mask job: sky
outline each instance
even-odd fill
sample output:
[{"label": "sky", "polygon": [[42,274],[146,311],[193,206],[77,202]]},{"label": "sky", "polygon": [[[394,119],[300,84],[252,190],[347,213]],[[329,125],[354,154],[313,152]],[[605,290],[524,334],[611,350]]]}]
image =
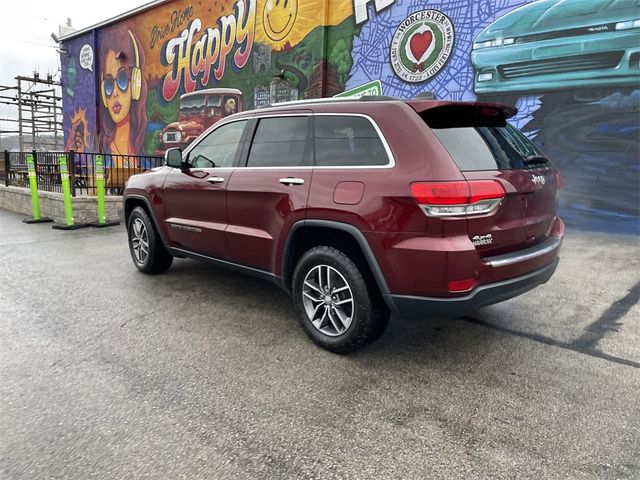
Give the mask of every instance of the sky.
[{"label": "sky", "polygon": [[[90,0],[23,0],[2,2],[3,23],[0,32],[0,85],[16,85],[16,75],[31,76],[35,70],[45,77],[47,73],[55,74],[59,80],[59,54],[55,51],[56,45],[51,36],[52,32],[58,34],[58,25],[67,23],[67,18],[71,18],[72,26],[79,29],[87,27],[150,2],[147,0],[111,0],[107,2],[97,2]],[[0,105],[0,129],[13,129],[17,126],[2,121],[4,118],[17,118],[17,109],[4,105]]]}]

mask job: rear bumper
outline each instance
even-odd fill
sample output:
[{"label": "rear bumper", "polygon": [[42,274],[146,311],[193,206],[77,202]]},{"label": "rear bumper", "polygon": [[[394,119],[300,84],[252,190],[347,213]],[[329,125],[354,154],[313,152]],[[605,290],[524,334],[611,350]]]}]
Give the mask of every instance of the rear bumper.
[{"label": "rear bumper", "polygon": [[477,288],[467,296],[454,298],[444,298],[409,296],[388,294],[384,296],[387,304],[395,315],[401,318],[410,318],[447,317],[452,318],[464,315],[476,309],[504,301],[517,296],[547,282],[554,273],[559,262],[559,258],[555,258],[552,262],[544,267],[530,273],[503,281],[484,285]]}]

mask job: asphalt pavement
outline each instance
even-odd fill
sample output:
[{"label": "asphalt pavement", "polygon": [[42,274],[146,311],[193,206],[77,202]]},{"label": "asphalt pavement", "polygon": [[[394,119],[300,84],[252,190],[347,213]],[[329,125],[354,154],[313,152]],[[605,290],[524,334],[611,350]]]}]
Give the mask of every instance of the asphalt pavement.
[{"label": "asphalt pavement", "polygon": [[147,277],[133,268],[123,226],[99,230],[55,231],[48,225],[24,225],[20,216],[0,209],[0,479],[311,479],[522,479],[640,479],[640,238],[568,230],[558,271],[549,283],[523,296],[458,319],[393,321],[377,343],[353,356],[338,356],[315,347],[301,330],[287,296],[270,283],[188,260],[176,260],[167,274]]}]

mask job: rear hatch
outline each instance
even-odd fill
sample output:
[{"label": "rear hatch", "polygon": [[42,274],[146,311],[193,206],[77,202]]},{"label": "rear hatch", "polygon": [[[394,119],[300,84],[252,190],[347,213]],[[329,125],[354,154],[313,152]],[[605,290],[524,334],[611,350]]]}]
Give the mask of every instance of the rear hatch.
[{"label": "rear hatch", "polygon": [[488,214],[467,215],[466,219],[470,238],[483,257],[503,254],[537,245],[547,239],[553,226],[557,211],[559,179],[558,171],[539,148],[524,135],[506,121],[516,110],[494,104],[474,103],[452,103],[424,110],[419,113],[454,161],[467,181],[498,181],[507,192],[496,210]]}]

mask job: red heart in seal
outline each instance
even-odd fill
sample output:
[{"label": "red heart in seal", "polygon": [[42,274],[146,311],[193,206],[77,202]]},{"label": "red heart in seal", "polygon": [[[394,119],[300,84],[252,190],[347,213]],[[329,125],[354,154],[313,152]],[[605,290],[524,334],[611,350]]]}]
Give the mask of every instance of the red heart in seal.
[{"label": "red heart in seal", "polygon": [[426,31],[421,33],[417,33],[412,36],[410,40],[410,49],[415,58],[419,62],[422,56],[427,50],[431,44],[433,40],[433,35],[431,31]]}]

